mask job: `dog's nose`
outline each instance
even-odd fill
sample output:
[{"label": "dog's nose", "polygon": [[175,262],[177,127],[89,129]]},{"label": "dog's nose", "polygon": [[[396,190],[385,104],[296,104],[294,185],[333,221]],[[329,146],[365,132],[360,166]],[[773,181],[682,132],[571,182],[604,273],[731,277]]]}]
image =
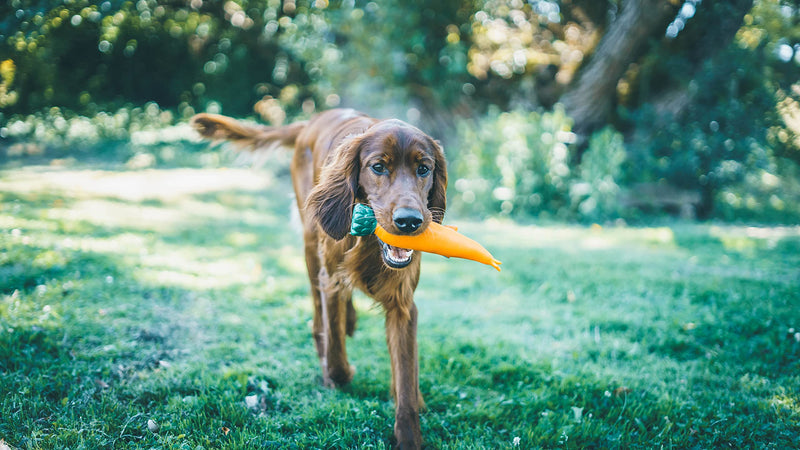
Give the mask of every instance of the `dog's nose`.
[{"label": "dog's nose", "polygon": [[400,231],[409,233],[418,229],[423,221],[422,215],[418,210],[407,208],[397,208],[393,214],[393,218],[394,223]]}]

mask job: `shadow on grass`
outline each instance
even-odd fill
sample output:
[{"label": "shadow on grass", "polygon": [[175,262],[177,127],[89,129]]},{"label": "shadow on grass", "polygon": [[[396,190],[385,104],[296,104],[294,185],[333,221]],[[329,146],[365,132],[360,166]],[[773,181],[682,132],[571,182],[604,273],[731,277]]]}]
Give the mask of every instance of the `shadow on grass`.
[{"label": "shadow on grass", "polygon": [[[423,430],[433,448],[453,448],[477,446],[482,442],[494,442],[496,446],[512,447],[515,440],[547,448],[635,448],[645,443],[649,446],[678,446],[685,448],[729,445],[746,449],[770,441],[775,449],[790,445],[800,428],[792,424],[792,414],[778,415],[772,405],[751,394],[748,380],[730,388],[724,415],[712,406],[719,393],[712,384],[720,380],[708,379],[706,386],[696,385],[698,390],[693,400],[687,402],[642,385],[629,387],[584,369],[569,366],[559,369],[548,364],[530,362],[488,346],[471,344],[454,346],[446,344],[422,356],[422,387],[429,410],[423,417]],[[481,440],[473,440],[473,430],[481,430]]]},{"label": "shadow on grass", "polygon": [[[146,429],[147,418],[158,416],[180,422],[181,411],[196,409],[217,421],[229,420],[248,421],[248,410],[241,404],[245,393],[234,378],[215,378],[227,364],[236,364],[236,355],[222,356],[211,364],[200,363],[204,344],[219,345],[216,339],[203,336],[209,326],[219,325],[212,316],[190,313],[203,296],[221,294],[145,283],[133,277],[136,269],[118,255],[37,245],[34,237],[3,234],[0,238],[0,300],[0,411],[0,435],[11,445],[22,447],[102,447],[124,442],[152,445],[166,442]],[[225,329],[225,337],[236,333],[236,327],[222,323],[217,333]],[[104,234],[114,235],[128,231],[103,228]],[[191,408],[182,403],[173,406],[175,399],[192,403]],[[86,231],[94,234],[99,231],[90,226]],[[250,354],[240,358],[246,361],[254,356]]]},{"label": "shadow on grass", "polygon": [[[21,231],[0,235],[0,366],[0,436],[17,447],[159,447],[163,448],[348,447],[390,445],[394,410],[389,393],[390,376],[382,316],[358,297],[359,323],[355,339],[348,340],[348,354],[358,369],[353,384],[341,390],[322,389],[308,322],[312,315],[300,235],[288,225],[289,187],[280,183],[263,191],[229,188],[172,199],[133,201],[94,195],[91,200],[108,203],[112,213],[174,211],[178,218],[166,224],[159,218],[132,215],[103,223],[90,208],[77,208],[84,198],[4,193],[2,216]],[[428,258],[419,291],[421,387],[429,408],[422,416],[423,434],[431,448],[507,448],[518,438],[520,447],[611,448],[791,447],[800,434],[797,377],[800,344],[790,329],[799,327],[795,238],[783,238],[754,252],[749,243],[698,226],[676,231],[673,241],[653,240],[665,230],[587,230],[565,227],[529,229],[513,224],[500,224],[481,235],[507,264],[498,276],[479,276],[472,265]],[[147,429],[149,418],[161,426],[157,434]],[[509,242],[514,233],[532,239]]]},{"label": "shadow on grass", "polygon": [[[322,393],[328,398],[347,394],[327,392],[316,383],[318,369],[305,313],[294,302],[308,303],[305,270],[274,263],[291,232],[280,219],[264,224],[262,216],[243,218],[233,215],[199,215],[167,232],[155,233],[136,221],[118,226],[93,223],[92,218],[49,216],[51,208],[71,209],[77,200],[46,193],[3,195],[3,212],[12,214],[20,229],[0,236],[0,387],[0,437],[16,447],[51,447],[178,446],[186,442],[190,429],[195,435],[190,442],[215,447],[236,442],[236,437],[220,430],[234,430],[247,448],[252,442],[287,442],[285,432],[262,433],[264,429],[289,430],[299,440],[335,442],[320,425],[303,429],[303,423],[325,423],[331,399],[302,413],[303,421],[291,415]],[[142,270],[147,264],[155,273],[176,268],[176,261],[148,262],[148,252],[156,251],[163,257],[200,255],[200,263],[236,260],[249,253],[259,266],[257,289],[239,281],[228,281],[218,288],[182,288],[179,284],[142,278]],[[267,215],[291,201],[287,196],[274,204],[268,195],[229,191],[222,195],[204,194],[189,199],[199,204],[216,203],[232,210],[265,207]],[[98,242],[134,235],[144,248],[91,250]],[[131,202],[112,197],[102,200],[115,205],[168,208],[175,206],[161,202]],[[147,422],[151,417],[161,423],[160,433],[148,431]],[[244,400],[252,395],[258,399],[252,407]],[[388,437],[381,426],[378,441]],[[179,267],[181,272],[191,274],[194,269]],[[347,427],[340,427],[339,436],[347,435]]]}]

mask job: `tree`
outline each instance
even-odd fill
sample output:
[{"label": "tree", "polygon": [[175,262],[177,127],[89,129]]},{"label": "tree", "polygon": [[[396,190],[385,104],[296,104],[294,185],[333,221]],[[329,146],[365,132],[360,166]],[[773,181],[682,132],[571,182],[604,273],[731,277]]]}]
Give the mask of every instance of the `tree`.
[{"label": "tree", "polygon": [[[743,17],[752,8],[753,0],[737,0],[729,2],[658,0],[591,1],[580,0],[526,2],[487,1],[476,16],[471,57],[471,73],[488,84],[499,79],[508,80],[503,85],[523,83],[530,79],[532,104],[548,107],[556,102],[562,103],[575,122],[574,130],[582,137],[609,123],[618,123],[618,107],[634,108],[645,103],[658,102],[663,110],[678,114],[687,104],[686,87],[704,61],[725,50],[742,24]],[[663,56],[664,51],[685,57],[686,66],[679,77],[668,73],[642,73],[641,69],[655,53]],[[670,83],[661,83],[665,79],[671,79]]]},{"label": "tree", "polygon": [[668,23],[674,19],[677,9],[675,2],[661,0],[624,0],[614,20],[609,23],[608,28],[587,63],[579,72],[579,76],[570,84],[561,100],[567,112],[575,122],[574,131],[583,137],[595,129],[608,123],[615,109],[618,83],[623,77],[631,64],[640,58],[649,45],[651,40],[663,36]]}]

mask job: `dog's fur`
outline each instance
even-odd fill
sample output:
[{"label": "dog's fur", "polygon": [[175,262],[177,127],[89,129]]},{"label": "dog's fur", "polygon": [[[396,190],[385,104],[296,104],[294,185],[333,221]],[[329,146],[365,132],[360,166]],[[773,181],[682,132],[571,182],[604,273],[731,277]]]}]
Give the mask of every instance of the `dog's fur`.
[{"label": "dog's fur", "polygon": [[[386,338],[391,360],[392,391],[396,404],[394,434],[399,448],[419,448],[422,444],[419,416],[423,403],[419,388],[419,375],[416,337],[417,311],[413,298],[420,274],[420,254],[413,251],[407,261],[408,252],[389,247],[374,236],[355,237],[348,234],[355,202],[373,207],[379,225],[394,234],[419,234],[433,221],[441,222],[445,211],[447,176],[444,154],[437,142],[418,129],[399,120],[376,120],[353,110],[337,109],[321,113],[310,120],[281,127],[247,125],[224,116],[201,114],[193,118],[193,126],[206,138],[226,140],[254,150],[278,146],[294,147],[291,170],[296,199],[303,225],[306,261],[314,306],[313,335],[325,385],[334,386],[349,383],[355,373],[347,358],[345,339],[355,331],[356,314],[352,302],[352,290],[357,287],[374,299],[385,311]],[[421,223],[415,230],[403,229],[396,222],[398,211],[418,212]]]}]

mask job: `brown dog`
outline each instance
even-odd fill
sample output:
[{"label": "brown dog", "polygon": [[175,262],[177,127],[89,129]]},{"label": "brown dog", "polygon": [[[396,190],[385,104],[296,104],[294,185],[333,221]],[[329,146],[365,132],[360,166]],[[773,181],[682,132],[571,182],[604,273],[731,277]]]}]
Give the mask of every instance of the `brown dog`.
[{"label": "brown dog", "polygon": [[379,224],[391,233],[415,235],[423,231],[431,221],[441,222],[446,208],[446,164],[441,147],[431,138],[418,129],[399,120],[377,120],[352,110],[339,109],[321,113],[310,120],[280,127],[246,125],[224,116],[201,114],[193,118],[193,126],[205,137],[230,141],[255,149],[276,146],[295,147],[291,170],[297,203],[303,223],[306,261],[314,305],[313,335],[325,385],[342,385],[351,381],[354,372],[347,359],[345,337],[354,333],[356,317],[352,302],[353,287],[362,290],[382,306],[385,312],[386,337],[391,360],[392,391],[396,404],[395,437],[399,448],[420,448],[422,441],[420,430],[419,411],[423,404],[419,388],[419,375],[416,337],[417,311],[413,298],[420,274],[420,253],[387,245],[374,236],[356,237],[348,235],[354,203],[362,203],[373,207]]}]

